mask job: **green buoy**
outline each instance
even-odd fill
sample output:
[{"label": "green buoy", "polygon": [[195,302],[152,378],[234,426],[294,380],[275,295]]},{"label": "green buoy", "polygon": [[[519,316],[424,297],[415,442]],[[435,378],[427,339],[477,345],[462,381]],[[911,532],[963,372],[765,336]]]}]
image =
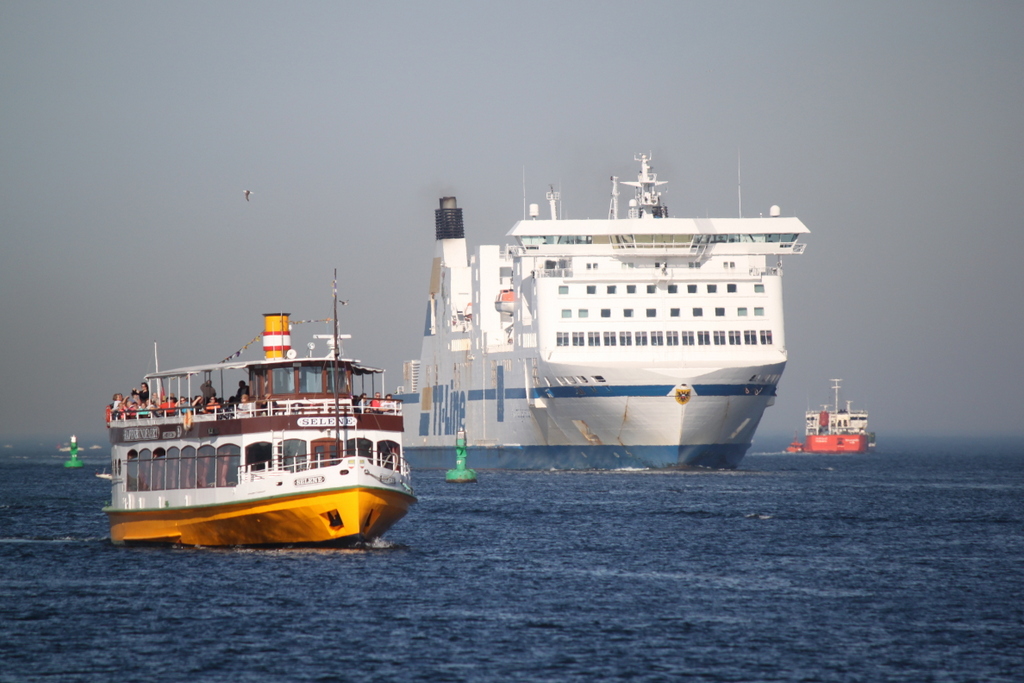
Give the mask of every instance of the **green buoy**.
[{"label": "green buoy", "polygon": [[70,450],[71,458],[64,463],[64,468],[82,468],[84,463],[78,459],[78,448],[76,436],[72,434],[70,444]]},{"label": "green buoy", "polygon": [[446,474],[446,482],[453,483],[477,483],[477,476],[475,470],[466,467],[466,439],[464,430],[459,430],[457,434],[456,447],[457,460],[455,469],[448,470]]}]

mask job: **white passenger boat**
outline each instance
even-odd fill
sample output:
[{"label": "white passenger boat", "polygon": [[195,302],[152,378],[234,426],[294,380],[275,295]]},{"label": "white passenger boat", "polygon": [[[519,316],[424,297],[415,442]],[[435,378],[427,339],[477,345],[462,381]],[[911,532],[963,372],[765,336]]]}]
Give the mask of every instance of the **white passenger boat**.
[{"label": "white passenger boat", "polygon": [[765,409],[773,403],[787,357],[783,315],[781,256],[803,253],[802,236],[809,232],[802,222],[771,207],[768,218],[670,218],[647,155],[640,155],[638,181],[623,183],[637,188],[626,218],[618,218],[618,180],[612,177],[612,199],[607,220],[559,220],[557,191],[549,191],[550,218],[541,220],[538,204],[508,232],[512,245],[483,245],[468,255],[462,219],[454,197],[443,197],[435,218],[436,246],[430,278],[421,358],[405,363],[405,406],[412,411],[406,436],[407,454],[413,467],[452,467],[454,435],[464,428],[470,464],[476,468],[614,468],[686,465],[734,469],[746,452]]},{"label": "white passenger boat", "polygon": [[[346,545],[378,538],[404,516],[415,499],[402,446],[403,418],[400,401],[390,401],[378,406],[354,404],[356,380],[382,372],[356,360],[339,358],[337,335],[329,335],[327,356],[299,358],[291,348],[289,314],[265,315],[264,359],[243,362],[226,362],[155,372],[146,377],[154,392],[189,397],[232,374],[252,392],[247,401],[229,402],[219,399],[194,406],[187,400],[146,412],[124,406],[108,412],[108,429],[112,445],[111,504],[104,510],[109,515],[111,540],[116,543],[140,542],[222,546],[300,544]],[[230,392],[238,385],[227,383]]]}]

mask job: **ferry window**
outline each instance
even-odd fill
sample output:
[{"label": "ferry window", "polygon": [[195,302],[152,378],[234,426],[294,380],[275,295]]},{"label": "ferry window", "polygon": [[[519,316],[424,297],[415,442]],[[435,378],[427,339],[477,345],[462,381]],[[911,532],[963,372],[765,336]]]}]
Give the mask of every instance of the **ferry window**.
[{"label": "ferry window", "polygon": [[139,458],[138,481],[138,491],[150,491],[152,468],[152,456],[151,451],[147,449],[140,450]]},{"label": "ferry window", "polygon": [[738,308],[737,309],[737,315],[740,316],[747,316],[749,310],[745,307],[740,307]]},{"label": "ferry window", "polygon": [[740,331],[736,330],[733,330],[728,332],[729,338],[729,345],[740,345],[741,343]]},{"label": "ferry window", "polygon": [[575,347],[580,346],[580,347],[584,346],[584,332],[572,332],[572,345]]},{"label": "ferry window", "polygon": [[646,285],[646,290],[648,294],[652,294],[656,293],[656,285]]},{"label": "ferry window", "polygon": [[695,334],[697,334],[698,345],[710,345],[710,337],[709,332],[705,331],[699,331]]},{"label": "ferry window", "polygon": [[727,284],[727,293],[736,293],[737,291],[737,285],[735,284]]},{"label": "ferry window", "polygon": [[651,318],[656,317],[656,309],[651,308],[647,308],[649,309],[646,309],[646,317]]},{"label": "ferry window", "polygon": [[306,470],[308,465],[307,446],[306,441],[301,439],[286,439],[283,444],[283,465],[285,469],[292,472]]},{"label": "ferry window", "polygon": [[358,457],[370,459],[372,456],[373,441],[365,438],[352,438],[345,441],[345,457]]},{"label": "ferry window", "polygon": [[676,331],[666,331],[666,345],[671,346],[679,346],[679,333]]},{"label": "ferry window", "polygon": [[707,292],[710,293],[716,293],[717,291],[717,285],[713,284],[708,284],[707,287]]},{"label": "ferry window", "polygon": [[672,284],[668,286],[668,293],[671,294],[676,294],[678,291],[678,285]]},{"label": "ferry window", "polygon": [[588,346],[600,346],[600,332],[588,332],[588,337],[587,342]]},{"label": "ferry window", "polygon": [[339,394],[347,394],[351,393],[350,389],[350,385],[348,381],[349,375],[344,367],[340,367],[336,370],[331,366],[326,373],[327,380],[325,392],[333,394],[334,390],[334,377],[337,376],[340,380],[338,387]]},{"label": "ferry window", "polygon": [[246,446],[245,453],[245,464],[249,467],[250,471],[261,471],[269,468],[272,458],[272,444],[269,442],[258,442]]},{"label": "ferry window", "polygon": [[165,490],[166,453],[165,449],[161,448],[154,449],[151,479],[151,490]]},{"label": "ferry window", "polygon": [[671,308],[670,311],[670,317],[679,317],[680,315],[680,309],[678,308]]},{"label": "ferry window", "polygon": [[765,289],[763,284],[756,284],[755,283],[754,288],[755,293],[764,293]]},{"label": "ferry window", "polygon": [[211,488],[215,486],[216,482],[216,453],[213,445],[205,445],[198,448],[196,461],[197,467],[197,487],[202,488]]},{"label": "ferry window", "polygon": [[744,344],[749,345],[756,345],[757,341],[756,330],[744,330]]},{"label": "ferry window", "polygon": [[327,467],[338,464],[340,460],[337,450],[338,442],[332,438],[326,439],[318,439],[311,442],[311,468]]},{"label": "ferry window", "polygon": [[134,449],[127,452],[127,461],[125,466],[126,472],[126,490],[131,492],[138,491],[138,453]]},{"label": "ferry window", "polygon": [[578,318],[585,318],[589,317],[589,313],[588,309],[578,309]]},{"label": "ferry window", "polygon": [[647,332],[635,332],[635,346],[647,346]]},{"label": "ferry window", "polygon": [[602,318],[610,318],[611,313],[611,309],[601,309],[600,314]]},{"label": "ferry window", "polygon": [[725,331],[716,331],[713,333],[714,343],[716,345],[725,345]]},{"label": "ferry window", "polygon": [[165,467],[166,469],[166,489],[171,490],[179,488],[179,456],[180,450],[176,447],[172,447],[167,450]]},{"label": "ferry window", "polygon": [[568,332],[556,332],[556,346],[569,346],[569,337]]},{"label": "ferry window", "polygon": [[250,369],[249,377],[250,397],[260,396],[264,396],[268,394],[267,380],[265,368]]},{"label": "ferry window", "polygon": [[627,285],[627,292],[628,294],[632,294],[636,293],[636,285]]},{"label": "ferry window", "polygon": [[760,343],[763,345],[772,345],[772,332],[769,330],[762,330],[760,333]]},{"label": "ferry window", "polygon": [[716,307],[715,310],[715,315],[718,317],[724,317],[725,315],[725,308],[721,307]]},{"label": "ferry window", "polygon": [[225,444],[217,448],[217,487],[230,487],[237,486],[238,482],[238,469],[240,465],[240,446],[233,444]]},{"label": "ferry window", "polygon": [[607,294],[615,294],[616,292],[616,286],[614,285],[608,285],[607,288]]},{"label": "ferry window", "polygon": [[603,332],[604,342],[604,346],[616,346],[616,332]]},{"label": "ferry window", "polygon": [[319,367],[304,366],[299,368],[299,393],[323,393],[323,369]]},{"label": "ferry window", "polygon": [[560,285],[558,288],[558,293],[561,295],[568,294],[568,289],[569,289],[567,285]]},{"label": "ferry window", "polygon": [[561,312],[561,317],[564,318],[571,318],[572,316],[571,309],[562,309]]},{"label": "ferry window", "polygon": [[294,375],[293,368],[289,367],[284,368],[274,368],[271,370],[272,378],[272,389],[273,393],[278,394],[295,393],[294,382]]},{"label": "ferry window", "polygon": [[197,484],[196,467],[196,449],[191,446],[186,446],[181,449],[180,458],[180,479],[179,483],[181,488],[195,488]]},{"label": "ferry window", "polygon": [[692,313],[693,317],[702,317],[703,313],[702,308],[698,307],[696,307],[692,309]]},{"label": "ferry window", "polygon": [[377,441],[377,449],[381,464],[385,468],[393,470],[397,470],[399,466],[398,458],[400,454],[400,447],[397,442],[390,440]]},{"label": "ferry window", "polygon": [[623,313],[624,317],[629,318],[633,317],[633,309],[624,309]]},{"label": "ferry window", "polygon": [[619,338],[620,346],[632,346],[632,336],[631,332],[619,332]]},{"label": "ferry window", "polygon": [[687,292],[692,294],[697,293],[697,285],[695,284],[690,284],[688,285],[687,286]]},{"label": "ferry window", "polygon": [[589,294],[596,294],[596,286],[594,285],[588,285],[586,288],[586,293]]},{"label": "ferry window", "polygon": [[681,339],[682,345],[687,346],[691,346],[695,345],[694,334],[692,331],[683,331],[681,335]]},{"label": "ferry window", "polygon": [[659,331],[652,331],[650,334],[651,346],[664,346],[664,337],[663,332]]},{"label": "ferry window", "polygon": [[755,307],[754,310],[754,315],[757,316],[764,316],[764,308],[760,307]]}]

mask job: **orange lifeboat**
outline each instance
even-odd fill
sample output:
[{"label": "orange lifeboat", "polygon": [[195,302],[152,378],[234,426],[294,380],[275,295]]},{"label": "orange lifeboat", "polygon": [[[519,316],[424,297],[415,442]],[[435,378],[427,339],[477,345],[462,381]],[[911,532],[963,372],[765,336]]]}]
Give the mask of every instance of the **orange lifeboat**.
[{"label": "orange lifeboat", "polygon": [[516,299],[514,290],[510,289],[504,289],[499,292],[495,300],[495,309],[501,313],[509,316],[513,315]]}]

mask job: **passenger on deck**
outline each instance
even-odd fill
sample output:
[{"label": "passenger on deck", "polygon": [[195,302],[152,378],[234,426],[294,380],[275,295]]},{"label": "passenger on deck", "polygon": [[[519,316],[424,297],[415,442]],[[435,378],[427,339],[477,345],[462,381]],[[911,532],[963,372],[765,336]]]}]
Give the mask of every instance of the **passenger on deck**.
[{"label": "passenger on deck", "polygon": [[[138,391],[138,396],[139,404],[144,406],[148,402],[150,397],[150,393],[149,386],[147,382],[142,382],[140,391]],[[135,392],[133,388],[133,395]]]},{"label": "passenger on deck", "polygon": [[243,397],[249,394],[249,388],[244,380],[240,380],[238,384],[238,388],[236,392],[235,397],[238,402],[242,402]]},{"label": "passenger on deck", "polygon": [[158,416],[167,416],[175,414],[174,408],[176,404],[176,401],[172,403],[172,397],[165,397],[163,401],[159,404],[159,409]]},{"label": "passenger on deck", "polygon": [[380,392],[375,392],[374,398],[370,402],[370,412],[377,413],[382,412],[381,407],[381,401]]},{"label": "passenger on deck", "polygon": [[358,414],[362,413],[366,404],[366,395],[367,394],[363,393],[359,396],[354,396],[352,400],[353,408],[355,413]]},{"label": "passenger on deck", "polygon": [[200,388],[204,402],[208,404],[212,398],[214,398],[216,394],[216,391],[212,384],[211,380],[207,380],[202,383]]},{"label": "passenger on deck", "polygon": [[219,411],[222,407],[216,396],[214,395],[207,401],[205,411],[206,413],[211,414]]},{"label": "passenger on deck", "polygon": [[397,402],[393,398],[391,393],[387,393],[382,403],[382,410],[387,414],[397,414]]},{"label": "passenger on deck", "polygon": [[241,397],[236,410],[236,414],[241,417],[247,417],[253,415],[255,407],[247,393],[241,395]]}]

